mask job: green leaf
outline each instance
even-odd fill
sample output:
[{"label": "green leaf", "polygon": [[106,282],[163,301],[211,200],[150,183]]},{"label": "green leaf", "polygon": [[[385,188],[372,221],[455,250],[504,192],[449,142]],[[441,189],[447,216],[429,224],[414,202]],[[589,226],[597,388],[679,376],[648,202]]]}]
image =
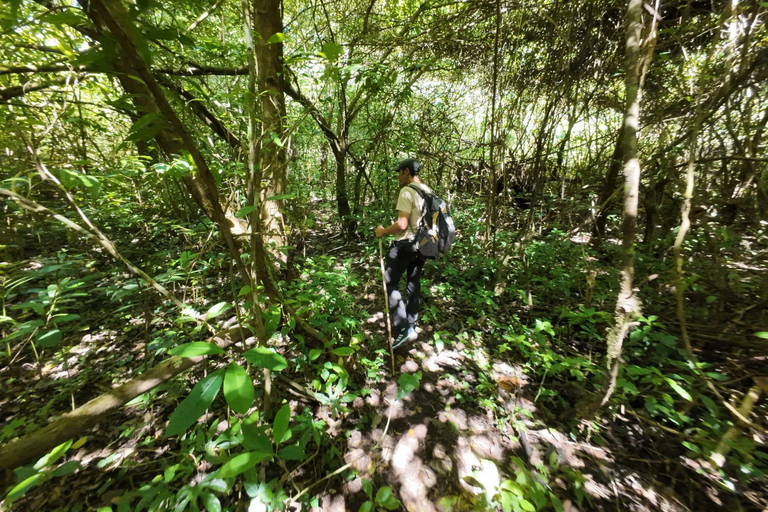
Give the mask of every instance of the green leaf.
[{"label": "green leaf", "polygon": [[322,55],[332,62],[336,61],[343,50],[343,47],[333,42],[327,42],[322,45]]},{"label": "green leaf", "polygon": [[60,342],[62,338],[62,334],[60,330],[56,329],[54,329],[42,334],[38,333],[36,336],[36,340],[38,344],[44,347],[52,347],[56,345]]},{"label": "green leaf", "polygon": [[500,487],[504,490],[508,491],[513,494],[517,496],[522,496],[523,492],[519,485],[515,482],[511,480],[506,480],[502,482]]},{"label": "green leaf", "polygon": [[415,374],[403,374],[399,377],[398,382],[398,387],[397,398],[398,400],[406,396],[418,388],[422,375],[421,370]]},{"label": "green leaf", "polygon": [[202,485],[215,491],[223,493],[228,491],[229,487],[226,481],[221,478],[212,478],[212,479],[205,481],[200,485]]},{"label": "green leaf", "polygon": [[275,333],[279,325],[282,315],[281,308],[276,305],[272,305],[268,308],[265,308],[262,312],[262,317],[264,321],[264,327],[266,335],[270,338]]},{"label": "green leaf", "polygon": [[190,393],[179,405],[171,415],[165,435],[167,437],[182,434],[197,421],[200,416],[208,409],[218,394],[221,387],[224,376],[224,369],[219,369],[199,381],[195,386]]},{"label": "green leaf", "polygon": [[[763,339],[768,339],[768,332],[756,332],[753,336]],[[766,6],[768,6],[768,3],[765,3]],[[762,2],[761,5],[763,4]]]},{"label": "green leaf", "polygon": [[62,457],[71,446],[73,444],[73,440],[69,440],[61,444],[54,448],[47,454],[38,460],[33,467],[37,470],[40,470],[47,466],[52,464]]},{"label": "green leaf", "polygon": [[222,508],[219,500],[214,494],[208,493],[202,493],[201,498],[203,504],[208,512],[221,512]]},{"label": "green leaf", "polygon": [[271,454],[267,454],[259,452],[247,452],[236,456],[231,459],[220,468],[218,472],[218,476],[225,479],[236,476],[253,467],[260,462],[267,458]]},{"label": "green leaf", "polygon": [[56,314],[51,317],[51,323],[57,324],[60,323],[64,323],[76,320],[80,318],[80,315],[74,314]]},{"label": "green leaf", "polygon": [[278,146],[282,148],[284,146],[284,142],[282,141],[277,133],[273,131],[269,131],[268,134],[271,140]]},{"label": "green leaf", "polygon": [[178,346],[169,351],[170,355],[181,357],[194,357],[204,355],[210,355],[223,354],[224,350],[215,344],[207,342],[193,342],[184,344]]},{"label": "green leaf", "polygon": [[361,506],[360,505],[359,512],[371,512],[373,509],[373,502],[369,500],[369,501],[364,502]]},{"label": "green leaf", "polygon": [[296,194],[290,193],[292,194],[281,194],[269,197],[270,198],[265,199],[265,201],[275,201],[292,199],[296,198]]},{"label": "green leaf", "polygon": [[555,495],[551,493],[550,494],[550,499],[553,506],[556,512],[564,512],[564,507],[560,499]]},{"label": "green leaf", "polygon": [[350,347],[340,347],[333,349],[333,351],[332,351],[335,355],[343,357],[348,356],[354,353],[354,349]]},{"label": "green leaf", "polygon": [[246,414],[252,405],[254,398],[254,386],[252,380],[244,368],[235,362],[232,362],[226,369],[223,386],[223,390],[225,398],[232,410],[239,414]]},{"label": "green leaf", "polygon": [[244,218],[254,211],[254,210],[258,207],[250,205],[242,208],[235,213],[235,217],[240,218]]},{"label": "green leaf", "polygon": [[520,499],[519,503],[522,509],[528,512],[535,512],[536,510],[533,504],[528,501],[524,499]]},{"label": "green leaf", "polygon": [[388,486],[384,486],[379,488],[376,494],[375,500],[374,500],[377,505],[387,509],[388,510],[396,510],[401,507],[401,503],[398,499],[393,496],[392,489]]},{"label": "green leaf", "polygon": [[0,341],[10,341],[14,339],[31,333],[38,327],[44,325],[44,322],[40,320],[35,320],[26,322],[18,326],[16,331],[15,331],[1,340]]},{"label": "green leaf", "polygon": [[250,294],[252,290],[250,286],[246,285],[242,287],[238,294],[239,298],[240,297]]},{"label": "green leaf", "polygon": [[304,449],[297,445],[291,445],[281,449],[278,453],[279,457],[285,460],[295,460],[293,461],[303,460],[306,456]]},{"label": "green leaf", "polygon": [[61,465],[51,472],[51,476],[60,477],[65,476],[75,472],[76,470],[80,469],[81,465],[79,461],[75,460],[71,460]]},{"label": "green leaf", "polygon": [[696,445],[690,442],[684,441],[681,443],[692,452],[698,454],[702,453],[701,452],[700,448]]},{"label": "green leaf", "polygon": [[265,368],[274,371],[278,371],[287,368],[288,364],[284,357],[273,350],[265,347],[257,347],[242,354],[252,364],[260,368]]},{"label": "green leaf", "polygon": [[309,361],[313,361],[317,359],[322,353],[322,350],[318,349],[311,349],[309,352],[308,357]]},{"label": "green leaf", "polygon": [[92,197],[98,194],[100,188],[100,184],[97,178],[91,176],[80,174],[79,177],[81,183],[88,192]]},{"label": "green leaf", "polygon": [[64,187],[67,189],[71,189],[81,184],[78,172],[67,169],[59,169],[59,179]]},{"label": "green leaf", "polygon": [[363,478],[361,481],[362,488],[366,494],[369,498],[369,499],[373,499],[373,495],[372,493],[373,491],[372,484],[371,480],[367,478]]},{"label": "green leaf", "polygon": [[6,501],[10,502],[20,497],[28,490],[41,482],[42,480],[47,479],[48,475],[45,473],[38,473],[26,479],[11,489],[6,496]]},{"label": "green leaf", "polygon": [[267,44],[282,43],[286,38],[285,34],[281,33],[282,32],[278,32],[274,34],[268,39]]},{"label": "green leaf", "polygon": [[664,378],[667,382],[680,396],[689,401],[692,401],[692,398],[688,391],[681,387],[677,382],[670,378]]},{"label": "green leaf", "polygon": [[286,434],[291,414],[290,406],[286,403],[276,414],[273,424],[273,438],[276,446],[283,442],[285,434]]},{"label": "green leaf", "polygon": [[515,499],[512,494],[507,492],[503,491],[500,494],[500,499],[503,512],[513,512],[513,504],[516,503]]},{"label": "green leaf", "polygon": [[206,320],[210,320],[219,316],[232,307],[230,303],[225,302],[221,302],[216,304],[209,309],[206,313]]},{"label": "green leaf", "polygon": [[243,422],[242,428],[244,437],[243,441],[243,445],[247,450],[264,453],[267,455],[272,455],[273,451],[273,446],[269,437],[266,433],[267,429],[267,425],[257,426]]}]

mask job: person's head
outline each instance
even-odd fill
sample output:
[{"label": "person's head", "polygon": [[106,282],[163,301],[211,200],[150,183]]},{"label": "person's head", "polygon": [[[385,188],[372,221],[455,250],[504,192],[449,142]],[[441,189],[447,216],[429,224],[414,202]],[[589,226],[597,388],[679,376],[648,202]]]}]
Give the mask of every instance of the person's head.
[{"label": "person's head", "polygon": [[398,163],[398,165],[391,170],[398,172],[398,180],[401,185],[406,185],[411,182],[414,178],[418,176],[421,165],[416,159],[405,159]]}]

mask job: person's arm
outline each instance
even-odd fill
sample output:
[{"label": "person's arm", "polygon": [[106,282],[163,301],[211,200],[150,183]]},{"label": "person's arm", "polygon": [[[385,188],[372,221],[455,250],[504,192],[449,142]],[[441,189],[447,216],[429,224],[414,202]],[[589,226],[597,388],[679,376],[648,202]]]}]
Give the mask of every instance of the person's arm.
[{"label": "person's arm", "polygon": [[380,238],[388,235],[392,235],[397,234],[405,230],[408,226],[409,221],[410,217],[410,213],[402,211],[399,211],[399,215],[397,220],[392,224],[386,228],[380,225],[375,228],[375,234],[377,238]]}]

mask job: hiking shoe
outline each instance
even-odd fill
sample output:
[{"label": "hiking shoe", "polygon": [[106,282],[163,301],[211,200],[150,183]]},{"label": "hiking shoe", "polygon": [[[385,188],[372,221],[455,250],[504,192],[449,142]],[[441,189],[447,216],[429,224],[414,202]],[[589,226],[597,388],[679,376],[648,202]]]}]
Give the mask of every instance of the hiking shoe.
[{"label": "hiking shoe", "polygon": [[418,336],[417,332],[411,327],[409,327],[400,334],[395,340],[392,345],[392,349],[396,349],[401,347],[408,343],[412,342],[416,340]]}]

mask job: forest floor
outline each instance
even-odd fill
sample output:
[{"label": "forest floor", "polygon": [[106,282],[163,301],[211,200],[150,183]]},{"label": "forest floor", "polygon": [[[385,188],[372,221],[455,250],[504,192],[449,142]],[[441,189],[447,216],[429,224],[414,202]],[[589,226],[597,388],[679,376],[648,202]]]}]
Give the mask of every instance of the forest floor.
[{"label": "forest floor", "polygon": [[[344,458],[361,475],[339,486],[329,485],[323,492],[319,510],[330,511],[356,510],[366,498],[361,489],[362,478],[370,478],[377,485],[391,486],[407,511],[489,510],[506,498],[506,489],[522,492],[538,510],[552,508],[575,512],[579,510],[690,510],[674,490],[660,481],[656,468],[672,461],[642,459],[643,425],[626,413],[618,419],[620,433],[607,448],[572,436],[562,426],[538,415],[537,391],[544,383],[531,381],[514,357],[500,358],[489,349],[498,345],[498,340],[489,340],[475,324],[472,336],[458,336],[468,330],[466,319],[477,312],[464,311],[459,298],[443,299],[425,289],[426,303],[437,303],[438,317],[428,325],[419,328],[419,340],[395,354],[395,376],[364,382],[372,394],[353,403],[354,413],[343,422],[333,422],[325,413],[321,416],[338,432],[351,430]],[[371,255],[370,243],[332,245],[327,236],[316,236],[314,241],[327,246],[318,249],[334,254],[338,259],[358,261],[355,270],[361,284],[353,292],[361,308],[368,312],[366,338],[383,345],[387,328],[383,312],[385,308],[378,254]],[[404,398],[397,400],[397,375],[421,374],[421,386]],[[365,417],[373,418],[373,427],[362,432],[354,427]],[[427,261],[425,274],[434,273],[433,263]],[[528,510],[519,501],[513,510]],[[632,464],[631,459],[651,466]],[[384,432],[388,418],[392,422]]]},{"label": "forest floor", "polygon": [[[492,324],[530,315],[522,301],[502,300],[483,294],[488,309],[478,309],[476,297],[446,294],[441,282],[458,279],[453,266],[431,261],[425,265],[423,314],[418,341],[396,354],[394,376],[386,343],[384,301],[378,255],[374,241],[347,242],[326,232],[310,232],[299,268],[324,264],[308,293],[345,295],[345,314],[358,320],[355,327],[361,335],[357,352],[339,361],[349,373],[351,399],[325,405],[285,384],[293,382],[310,389],[313,376],[306,367],[275,380],[275,398],[289,402],[294,411],[310,408],[313,421],[323,423],[328,442],[325,453],[315,453],[302,465],[290,471],[270,466],[262,476],[280,478],[294,495],[306,488],[316,511],[357,510],[379,490],[389,488],[407,511],[517,510],[763,510],[768,494],[766,484],[744,486],[740,499],[724,491],[700,460],[680,449],[680,433],[624,406],[612,416],[579,423],[577,405],[593,394],[582,379],[556,379],[528,374],[527,362],[518,350],[506,349]],[[80,471],[38,486],[14,504],[12,510],[134,510],[117,506],[125,496],[137,489],[148,489],[165,479],[174,493],[186,488],[173,476],[187,466],[185,487],[198,485],[226,459],[219,458],[214,434],[223,432],[231,421],[222,403],[199,420],[208,436],[180,440],[163,438],[168,417],[186,392],[186,381],[178,379],[143,395],[78,440],[67,459],[80,461]],[[89,324],[101,326],[84,333],[67,351],[49,351],[43,363],[36,365],[31,351],[23,352],[17,361],[0,369],[3,440],[11,439],[123,382],[154,361],[149,342],[151,332],[173,323],[162,318],[110,316],[97,297],[82,297],[83,306],[95,317]],[[246,510],[248,498],[238,486],[220,500],[234,510]],[[192,380],[216,367],[204,365],[188,373]],[[327,475],[346,464],[346,470],[331,478]]]}]

